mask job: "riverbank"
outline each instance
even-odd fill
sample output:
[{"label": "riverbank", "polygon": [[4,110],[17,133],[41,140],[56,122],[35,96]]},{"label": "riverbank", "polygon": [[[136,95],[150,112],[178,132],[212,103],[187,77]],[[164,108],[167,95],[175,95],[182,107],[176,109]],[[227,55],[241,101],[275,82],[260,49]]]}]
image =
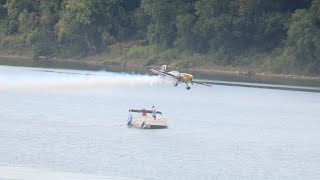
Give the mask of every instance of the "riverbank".
[{"label": "riverbank", "polygon": [[[168,70],[175,70],[193,74],[196,78],[221,81],[244,82],[271,84],[288,85],[307,86],[320,87],[320,76],[306,76],[290,74],[279,74],[261,71],[261,69],[256,70],[251,67],[239,67],[211,65],[186,68],[177,66],[177,65],[168,64]],[[26,56],[12,55],[0,56],[0,65],[35,67],[54,68],[69,69],[92,70],[100,70],[120,72],[133,72],[146,74],[150,74],[149,68],[160,68],[160,65],[145,65],[145,64],[135,60],[124,60],[120,58],[104,58],[101,56],[94,56],[81,59],[67,59],[39,56],[41,57],[34,58]]]},{"label": "riverbank", "polygon": [[[135,71],[145,73],[149,73],[149,68],[159,68],[161,64],[157,65],[146,65],[142,63],[134,63],[134,61],[126,60],[119,60],[103,59],[99,56],[93,56],[81,59],[65,59],[50,57],[46,57],[42,56],[35,58],[30,57],[26,56],[12,55],[8,55],[4,56],[0,56],[0,65],[23,66],[42,67],[55,68],[76,69],[99,70],[109,70],[114,69],[117,71]],[[290,74],[279,74],[267,72],[264,72],[259,69],[255,70],[249,67],[242,67],[224,66],[212,65],[204,67],[193,67],[187,68],[169,64],[168,66],[168,70],[175,70],[195,74],[202,78],[215,75],[222,76],[227,76],[236,78],[235,81],[242,78],[275,79],[307,81],[313,81],[320,84],[320,76],[310,76]]]}]

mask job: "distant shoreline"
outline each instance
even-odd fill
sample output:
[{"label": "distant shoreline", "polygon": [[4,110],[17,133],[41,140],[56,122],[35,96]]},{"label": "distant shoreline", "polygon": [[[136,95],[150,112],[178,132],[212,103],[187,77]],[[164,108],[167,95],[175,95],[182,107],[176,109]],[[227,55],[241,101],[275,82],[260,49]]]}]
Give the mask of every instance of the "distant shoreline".
[{"label": "distant shoreline", "polygon": [[[30,57],[26,56],[14,55],[0,55],[0,65],[27,66],[30,62],[45,63],[54,63],[62,65],[65,64],[67,69],[78,69],[78,66],[84,66],[80,69],[85,69],[86,65],[90,69],[103,69],[109,66],[121,66],[128,69],[133,68],[159,68],[160,65],[153,65],[147,66],[139,64],[129,63],[125,61],[121,63],[108,60],[104,61],[95,60],[94,57],[89,57],[86,59],[75,60],[73,59],[65,59],[46,57],[42,56],[35,58]],[[193,72],[197,72],[209,74],[217,74],[233,76],[253,77],[272,78],[280,78],[294,80],[304,80],[319,81],[320,84],[320,75],[315,76],[311,76],[290,74],[280,74],[265,72],[259,72],[244,70],[247,68],[237,67],[232,67],[230,70],[230,67],[218,66],[212,66],[208,67],[199,67],[183,68],[175,67],[176,70],[180,71]],[[169,67],[170,70],[170,64]]]}]

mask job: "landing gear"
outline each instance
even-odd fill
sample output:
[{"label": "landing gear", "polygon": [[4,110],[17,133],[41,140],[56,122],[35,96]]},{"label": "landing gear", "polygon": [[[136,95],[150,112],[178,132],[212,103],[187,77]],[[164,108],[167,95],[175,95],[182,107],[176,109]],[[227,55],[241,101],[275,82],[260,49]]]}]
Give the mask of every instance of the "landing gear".
[{"label": "landing gear", "polygon": [[187,87],[185,88],[188,90],[192,89],[191,88],[191,86],[190,88],[186,82],[185,83]]},{"label": "landing gear", "polygon": [[182,77],[178,78],[176,83],[174,85],[175,87],[178,86],[178,83],[181,82],[182,78],[180,78]]},{"label": "landing gear", "polygon": [[[180,83],[184,82],[186,85],[186,89],[189,90],[192,88],[190,87],[189,87],[188,83],[180,80],[179,78],[178,80],[174,85],[175,87],[178,86],[179,82],[182,82]],[[192,84],[194,83],[192,82],[191,82]]]}]

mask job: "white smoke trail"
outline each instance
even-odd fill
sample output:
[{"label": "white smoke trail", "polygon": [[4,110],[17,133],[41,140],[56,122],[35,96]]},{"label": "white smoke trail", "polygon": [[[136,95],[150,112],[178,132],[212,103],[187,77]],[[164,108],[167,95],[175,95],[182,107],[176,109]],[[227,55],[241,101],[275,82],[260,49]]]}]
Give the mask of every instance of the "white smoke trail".
[{"label": "white smoke trail", "polygon": [[115,73],[98,72],[94,72],[90,75],[84,74],[62,74],[60,71],[58,75],[51,72],[32,72],[22,73],[7,75],[0,77],[0,92],[13,92],[11,91],[20,92],[34,92],[56,90],[74,90],[97,89],[109,89],[125,87],[144,86],[153,86],[168,83],[167,81],[164,81],[160,78],[156,76],[142,75],[134,75]]}]

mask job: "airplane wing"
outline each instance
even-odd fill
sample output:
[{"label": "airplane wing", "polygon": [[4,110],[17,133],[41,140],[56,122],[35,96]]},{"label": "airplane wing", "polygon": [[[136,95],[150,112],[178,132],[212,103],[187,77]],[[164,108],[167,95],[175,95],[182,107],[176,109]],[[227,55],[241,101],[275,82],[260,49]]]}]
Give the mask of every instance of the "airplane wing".
[{"label": "airplane wing", "polygon": [[177,77],[175,76],[174,75],[167,72],[162,71],[154,69],[150,69],[151,71],[157,74],[166,76],[167,75],[173,77]]},{"label": "airplane wing", "polygon": [[172,77],[176,77],[176,76],[167,72],[163,72],[162,71],[163,75],[167,75]]},{"label": "airplane wing", "polygon": [[211,87],[211,85],[203,82],[195,81],[194,80],[191,82],[198,84],[207,86]]}]

